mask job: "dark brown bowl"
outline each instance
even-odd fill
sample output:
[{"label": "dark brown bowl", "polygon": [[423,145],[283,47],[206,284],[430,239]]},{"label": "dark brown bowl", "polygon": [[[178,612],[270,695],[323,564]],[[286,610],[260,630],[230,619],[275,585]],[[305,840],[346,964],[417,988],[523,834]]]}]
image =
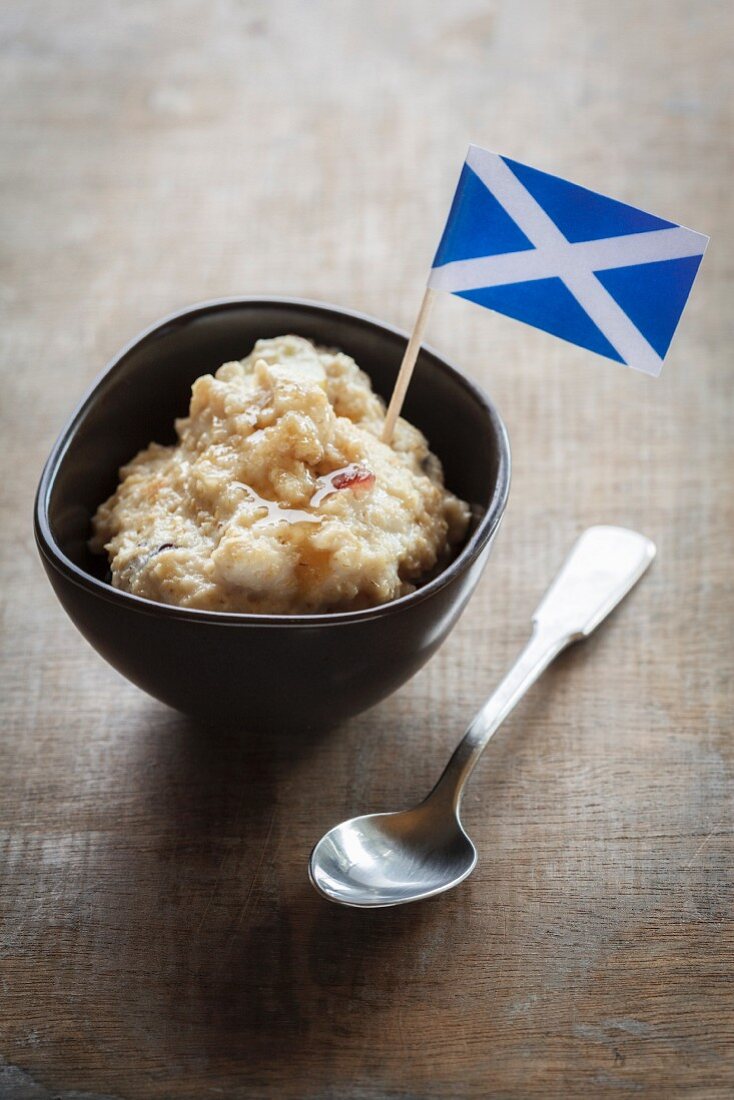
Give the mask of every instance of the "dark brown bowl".
[{"label": "dark brown bowl", "polygon": [[116,669],[142,689],[175,708],[200,718],[240,722],[245,727],[334,725],[383,699],[408,679],[430,658],[455,624],[482,573],[508,498],[510,455],[506,429],[484,393],[434,351],[422,349],[405,406],[405,416],[422,429],[444,466],[448,487],[475,506],[478,518],[462,551],[440,575],[410,595],[370,610],[301,616],[239,614],[193,610],[155,603],[115,589],[105,581],[106,561],[87,550],[91,516],[116,486],[119,467],[150,441],[172,442],[174,418],[186,414],[192,381],[199,375],[248,353],[257,339],[292,332],[347,351],[370,375],[377,392],[388,397],[405,347],[406,335],[368,317],[327,305],[296,300],[247,298],[209,302],[181,311],[148,329],[118,354],[67,422],[44,468],[35,503],[35,536],[46,572],[65,610],[83,635]]}]

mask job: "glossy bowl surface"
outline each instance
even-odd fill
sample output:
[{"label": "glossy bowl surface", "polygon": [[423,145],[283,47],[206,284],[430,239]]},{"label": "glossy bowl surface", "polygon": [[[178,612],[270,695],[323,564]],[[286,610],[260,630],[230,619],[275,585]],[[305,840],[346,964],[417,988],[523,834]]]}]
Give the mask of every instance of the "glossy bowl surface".
[{"label": "glossy bowl surface", "polygon": [[453,627],[483,571],[506,504],[509,489],[510,455],[505,427],[491,403],[476,386],[431,349],[422,349],[405,406],[405,416],[422,429],[443,463],[448,487],[476,507],[477,519],[461,552],[441,574],[412,594],[374,609],[307,616],[253,615],[193,610],[155,603],[112,588],[105,580],[106,561],[87,550],[91,516],[116,486],[119,467],[150,441],[173,442],[173,420],[186,412],[194,378],[248,352],[258,338],[295,333],[348,352],[371,377],[376,391],[388,398],[405,347],[406,335],[373,319],[326,304],[276,298],[242,298],[204,303],[181,311],[146,330],[117,355],[74,412],[50,454],[41,478],[35,504],[35,535],[44,566],[61,604],[87,640],[120,672],[151,695],[180,710],[208,720],[237,721],[248,727],[333,725],[369,707],[399,687],[429,659]]}]

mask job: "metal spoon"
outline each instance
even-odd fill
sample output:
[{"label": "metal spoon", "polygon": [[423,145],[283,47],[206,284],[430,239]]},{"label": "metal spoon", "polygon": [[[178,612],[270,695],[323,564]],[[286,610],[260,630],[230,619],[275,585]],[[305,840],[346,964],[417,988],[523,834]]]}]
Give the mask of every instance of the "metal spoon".
[{"label": "metal spoon", "polygon": [[496,729],[556,656],[570,644],[590,635],[641,577],[655,556],[655,543],[639,533],[610,525],[590,527],[579,539],[533,615],[533,634],[511,670],[475,717],[431,794],[415,808],[399,812],[364,815],[345,821],[325,834],[311,852],[309,871],[312,884],[327,899],[347,906],[371,908],[392,906],[423,899],[450,889],[468,877],[477,863],[477,851],[460,822],[460,807],[465,785]]}]

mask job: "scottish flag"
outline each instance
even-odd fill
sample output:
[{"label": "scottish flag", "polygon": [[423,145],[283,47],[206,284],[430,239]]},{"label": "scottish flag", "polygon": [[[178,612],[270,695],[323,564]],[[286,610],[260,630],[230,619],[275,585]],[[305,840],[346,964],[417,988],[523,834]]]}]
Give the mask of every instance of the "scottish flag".
[{"label": "scottish flag", "polygon": [[546,331],[602,355],[652,375],[658,375],[688,297],[708,241],[708,237],[569,182],[475,146],[470,147],[429,279],[429,286],[455,294]]}]

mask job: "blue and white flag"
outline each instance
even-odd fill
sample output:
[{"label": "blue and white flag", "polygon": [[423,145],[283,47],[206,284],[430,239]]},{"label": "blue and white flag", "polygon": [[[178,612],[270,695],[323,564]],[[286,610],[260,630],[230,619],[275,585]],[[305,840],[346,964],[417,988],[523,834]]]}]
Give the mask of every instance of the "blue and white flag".
[{"label": "blue and white flag", "polygon": [[470,147],[429,279],[429,287],[451,292],[646,373],[658,375],[687,300],[709,238],[585,188],[475,146]]}]

